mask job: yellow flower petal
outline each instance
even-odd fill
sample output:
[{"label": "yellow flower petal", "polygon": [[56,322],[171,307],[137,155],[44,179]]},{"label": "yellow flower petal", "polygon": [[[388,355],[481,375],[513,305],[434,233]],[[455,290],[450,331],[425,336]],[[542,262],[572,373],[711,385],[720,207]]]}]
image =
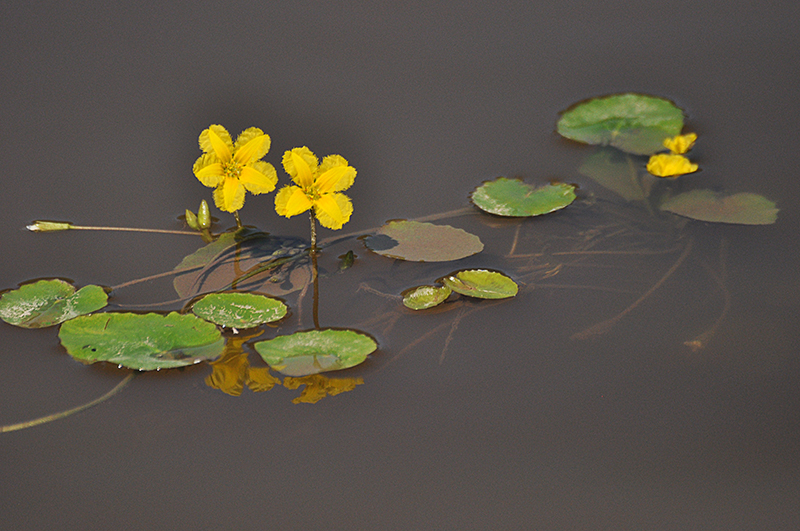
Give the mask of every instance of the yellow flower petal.
[{"label": "yellow flower petal", "polygon": [[212,125],[201,133],[199,139],[200,146],[203,151],[207,153],[214,152],[222,162],[227,162],[231,160],[231,152],[233,148],[233,144],[230,135],[225,128],[220,125]]},{"label": "yellow flower petal", "polygon": [[304,189],[309,189],[312,185],[314,181],[314,174],[317,170],[318,164],[318,159],[306,146],[299,148],[295,148],[290,151],[285,152],[282,162],[285,170],[292,178],[295,183]]},{"label": "yellow flower petal", "polygon": [[228,212],[234,212],[240,210],[244,204],[245,192],[245,188],[237,179],[229,177],[225,179],[223,183],[215,189],[213,196],[216,205],[220,210]]},{"label": "yellow flower petal", "polygon": [[221,183],[224,176],[223,167],[214,153],[207,153],[198,158],[194,165],[193,170],[194,174],[205,186],[216,187]]},{"label": "yellow flower petal", "polygon": [[254,194],[268,193],[275,189],[277,182],[277,174],[275,169],[271,164],[261,161],[256,161],[242,169],[239,180],[246,190]]},{"label": "yellow flower petal", "polygon": [[331,155],[324,158],[318,172],[319,174],[315,182],[318,192],[322,194],[334,192],[342,191],[352,186],[356,173],[355,168],[351,167],[344,158],[338,155]]},{"label": "yellow flower petal", "polygon": [[663,145],[674,154],[684,154],[692,148],[697,138],[696,133],[690,133],[685,135],[680,135],[670,138],[668,138],[663,141]]},{"label": "yellow flower petal", "polygon": [[285,186],[276,194],[275,201],[275,207],[278,214],[287,218],[304,212],[310,209],[314,205],[302,190],[296,186]]},{"label": "yellow flower petal", "polygon": [[652,174],[659,177],[668,177],[677,176],[694,172],[698,170],[698,165],[691,163],[689,159],[681,155],[669,154],[657,154],[650,157],[647,166],[647,171]]},{"label": "yellow flower petal", "polygon": [[341,229],[342,225],[348,222],[353,211],[352,203],[348,197],[341,193],[325,194],[314,202],[314,212],[316,217],[324,227],[335,230]]},{"label": "yellow flower petal", "polygon": [[259,128],[251,127],[242,132],[237,139],[234,148],[233,158],[241,164],[246,165],[265,156],[269,149],[271,142],[270,137]]}]

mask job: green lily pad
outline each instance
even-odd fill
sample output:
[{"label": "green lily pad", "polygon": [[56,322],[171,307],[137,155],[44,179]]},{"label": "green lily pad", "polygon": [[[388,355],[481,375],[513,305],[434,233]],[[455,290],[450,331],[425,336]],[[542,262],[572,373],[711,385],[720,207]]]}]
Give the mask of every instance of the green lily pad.
[{"label": "green lily pad", "polygon": [[595,153],[588,157],[578,169],[578,172],[590,178],[605,188],[617,194],[628,201],[645,200],[648,196],[654,180],[651,175],[641,176],[637,168],[641,165],[632,159],[630,155],[626,155],[617,150],[609,148],[601,148]]},{"label": "green lily pad", "polygon": [[216,326],[192,315],[183,315],[173,312],[166,315],[157,314],[105,313],[79,317],[63,324],[59,332],[59,337],[63,346],[72,357],[84,363],[105,361],[117,364],[122,367],[141,370],[153,370],[185,366],[216,358],[223,352],[225,342]]},{"label": "green lily pad", "polygon": [[450,295],[452,291],[448,286],[419,286],[403,292],[403,304],[407,307],[413,310],[418,310],[427,309],[438,305],[445,301]]},{"label": "green lily pad", "polygon": [[683,111],[668,100],[648,95],[625,93],[591,99],[580,103],[563,112],[557,124],[557,131],[564,137],[584,143],[596,145],[610,145],[628,153],[647,155],[663,149],[663,142],[666,138],[678,135],[683,127]]},{"label": "green lily pad", "polygon": [[483,250],[483,244],[478,237],[463,230],[445,225],[435,225],[431,223],[401,220],[388,222],[377,231],[375,235],[371,235],[364,238],[364,243],[369,250],[386,257],[411,261],[434,262],[458,260],[477,253]]},{"label": "green lily pad", "polygon": [[467,296],[488,299],[501,299],[515,296],[518,292],[518,285],[510,278],[500,272],[484,270],[462,270],[442,278],[440,282],[457,293]]},{"label": "green lily pad", "polygon": [[726,196],[718,194],[711,190],[694,190],[677,195],[666,201],[660,206],[661,210],[697,220],[711,222],[753,225],[764,225],[776,223],[778,210],[775,203],[758,194],[748,193],[739,193]]},{"label": "green lily pad", "polygon": [[251,328],[266,323],[276,321],[284,317],[288,311],[286,305],[281,301],[261,295],[248,293],[214,293],[205,296],[194,304],[192,308],[193,313],[199,317],[225,327],[240,329]]},{"label": "green lily pad", "polygon": [[472,201],[479,208],[489,213],[501,216],[518,217],[536,216],[548,213],[564,208],[575,200],[575,186],[569,184],[559,183],[549,184],[539,187],[529,185],[518,179],[509,179],[501,177],[493,181],[485,182],[471,194]]},{"label": "green lily pad", "polygon": [[349,368],[364,362],[369,354],[377,349],[377,344],[372,338],[353,330],[339,330],[327,329],[297,332],[293,334],[255,343],[254,348],[271,368],[288,376],[302,376]]},{"label": "green lily pad", "polygon": [[62,280],[41,280],[31,284],[22,285],[19,289],[7,292],[0,299],[0,318],[10,324],[26,328],[40,328],[53,326],[78,316],[96,311],[106,306],[108,297],[103,288],[95,285],[85,286],[76,292],[74,286]]}]

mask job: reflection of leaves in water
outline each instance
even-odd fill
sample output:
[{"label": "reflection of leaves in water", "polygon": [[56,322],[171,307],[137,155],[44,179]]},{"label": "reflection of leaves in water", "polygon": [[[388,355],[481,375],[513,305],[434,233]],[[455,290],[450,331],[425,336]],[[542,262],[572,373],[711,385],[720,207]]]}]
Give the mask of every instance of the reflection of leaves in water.
[{"label": "reflection of leaves in water", "polygon": [[307,249],[308,243],[301,238],[273,236],[244,227],[235,233],[223,233],[218,239],[185,258],[175,269],[187,272],[176,275],[173,284],[179,296],[184,298],[230,288],[246,291],[261,291],[273,295],[282,295],[300,289],[310,281],[310,273],[307,267],[297,267],[308,263]]},{"label": "reflection of leaves in water", "polygon": [[224,354],[217,360],[208,364],[212,367],[212,373],[206,377],[205,382],[208,386],[222,391],[232,396],[240,396],[245,384],[254,392],[268,391],[273,388],[275,384],[280,384],[280,380],[271,375],[267,367],[256,368],[250,367],[248,356],[243,350],[243,345],[246,341],[259,336],[262,332],[249,335],[232,337],[228,340]]},{"label": "reflection of leaves in water", "polygon": [[330,378],[320,374],[299,377],[285,377],[283,385],[288,389],[296,389],[305,384],[305,387],[298,398],[293,399],[293,403],[315,403],[327,396],[334,396],[344,392],[352,391],[356,386],[364,383],[362,378]]}]

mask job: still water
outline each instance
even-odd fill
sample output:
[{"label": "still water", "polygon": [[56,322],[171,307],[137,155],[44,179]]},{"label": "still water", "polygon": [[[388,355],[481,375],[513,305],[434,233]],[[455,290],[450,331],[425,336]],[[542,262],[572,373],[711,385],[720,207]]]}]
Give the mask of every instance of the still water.
[{"label": "still water", "polygon": [[[346,7],[307,2],[159,5],[87,3],[5,5],[0,20],[4,208],[0,212],[0,289],[34,278],[55,277],[110,286],[169,270],[200,246],[199,239],[181,236],[73,232],[33,235],[22,228],[34,219],[68,220],[80,224],[181,229],[177,216],[211,195],[191,174],[200,130],[220,122],[233,133],[257,125],[273,137],[267,160],[279,168],[283,151],[305,144],[318,154],[342,153],[359,172],[350,194],[356,211],[343,231],[357,235],[394,218],[416,218],[469,207],[468,195],[481,181],[502,175],[539,183],[555,177],[580,186],[576,205],[547,219],[508,222],[469,213],[440,221],[480,235],[486,250],[455,265],[396,262],[371,254],[355,239],[323,253],[322,266],[334,270],[338,255],[351,249],[358,255],[355,266],[320,283],[320,316],[323,326],[361,328],[377,338],[381,348],[363,365],[334,376],[363,379],[354,390],[310,404],[292,404],[300,391],[280,388],[233,397],[205,385],[209,365],[139,375],[119,395],[96,407],[63,420],[0,436],[2,521],[10,529],[288,528],[373,529],[792,529],[800,526],[800,365],[797,348],[800,297],[797,169],[798,8],[788,3],[770,10],[738,0],[721,12],[711,3],[582,3],[539,6],[527,3],[382,3]],[[669,97],[687,112],[687,128],[701,137],[692,154],[703,170],[690,178],[698,187],[763,194],[782,208],[776,225],[751,227],[688,223],[679,230],[653,229],[648,219],[576,171],[589,151],[554,134],[558,112],[585,98],[624,90]],[[125,374],[114,367],[86,367],[70,359],[58,344],[56,329],[24,330],[2,324],[0,425],[26,420],[88,402],[112,388]],[[525,284],[521,295],[504,303],[464,302],[422,316],[400,309],[396,294],[465,266],[503,270]],[[306,238],[307,218],[279,219],[269,197],[247,197],[242,221],[277,234]],[[168,278],[121,290],[114,304],[149,304],[176,298]],[[670,270],[690,240],[692,251],[660,288],[603,334],[580,334],[626,309]],[[312,327],[308,296],[299,304],[294,293],[285,330]],[[684,344],[711,328],[724,315],[702,350]],[[224,229],[233,218],[214,210]]]}]

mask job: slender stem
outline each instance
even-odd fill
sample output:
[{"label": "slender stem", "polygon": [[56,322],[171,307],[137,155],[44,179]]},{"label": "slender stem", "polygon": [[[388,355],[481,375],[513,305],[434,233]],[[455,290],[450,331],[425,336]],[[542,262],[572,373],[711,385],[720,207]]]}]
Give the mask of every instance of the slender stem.
[{"label": "slender stem", "polygon": [[317,252],[312,248],[311,252],[312,264],[313,294],[313,298],[312,313],[315,329],[320,330],[319,317],[319,280],[317,260]]},{"label": "slender stem", "polygon": [[237,229],[241,229],[242,228],[242,224],[240,219],[238,211],[234,211],[234,215],[237,226]]},{"label": "slender stem", "polygon": [[110,398],[126,386],[136,374],[136,372],[131,372],[111,390],[102,396],[90,402],[68,410],[31,420],[10,425],[0,426],[0,433],[15,431],[35,426],[66,417],[84,410],[96,405]]},{"label": "slender stem", "polygon": [[689,240],[682,253],[664,275],[645,293],[624,310],[612,318],[605,320],[572,335],[570,339],[577,340],[584,340],[608,332],[617,322],[634,309],[656,291],[680,266],[690,253],[693,245],[693,240]]},{"label": "slender stem", "polygon": [[314,215],[312,210],[309,211],[310,226],[311,248],[313,254],[317,251],[316,240],[316,227]]},{"label": "slender stem", "polygon": [[118,227],[96,226],[85,226],[71,225],[69,229],[80,230],[118,231],[135,232],[168,234],[187,235],[192,235],[197,236],[202,234],[196,231],[184,231],[160,229],[137,228],[129,227]]}]

